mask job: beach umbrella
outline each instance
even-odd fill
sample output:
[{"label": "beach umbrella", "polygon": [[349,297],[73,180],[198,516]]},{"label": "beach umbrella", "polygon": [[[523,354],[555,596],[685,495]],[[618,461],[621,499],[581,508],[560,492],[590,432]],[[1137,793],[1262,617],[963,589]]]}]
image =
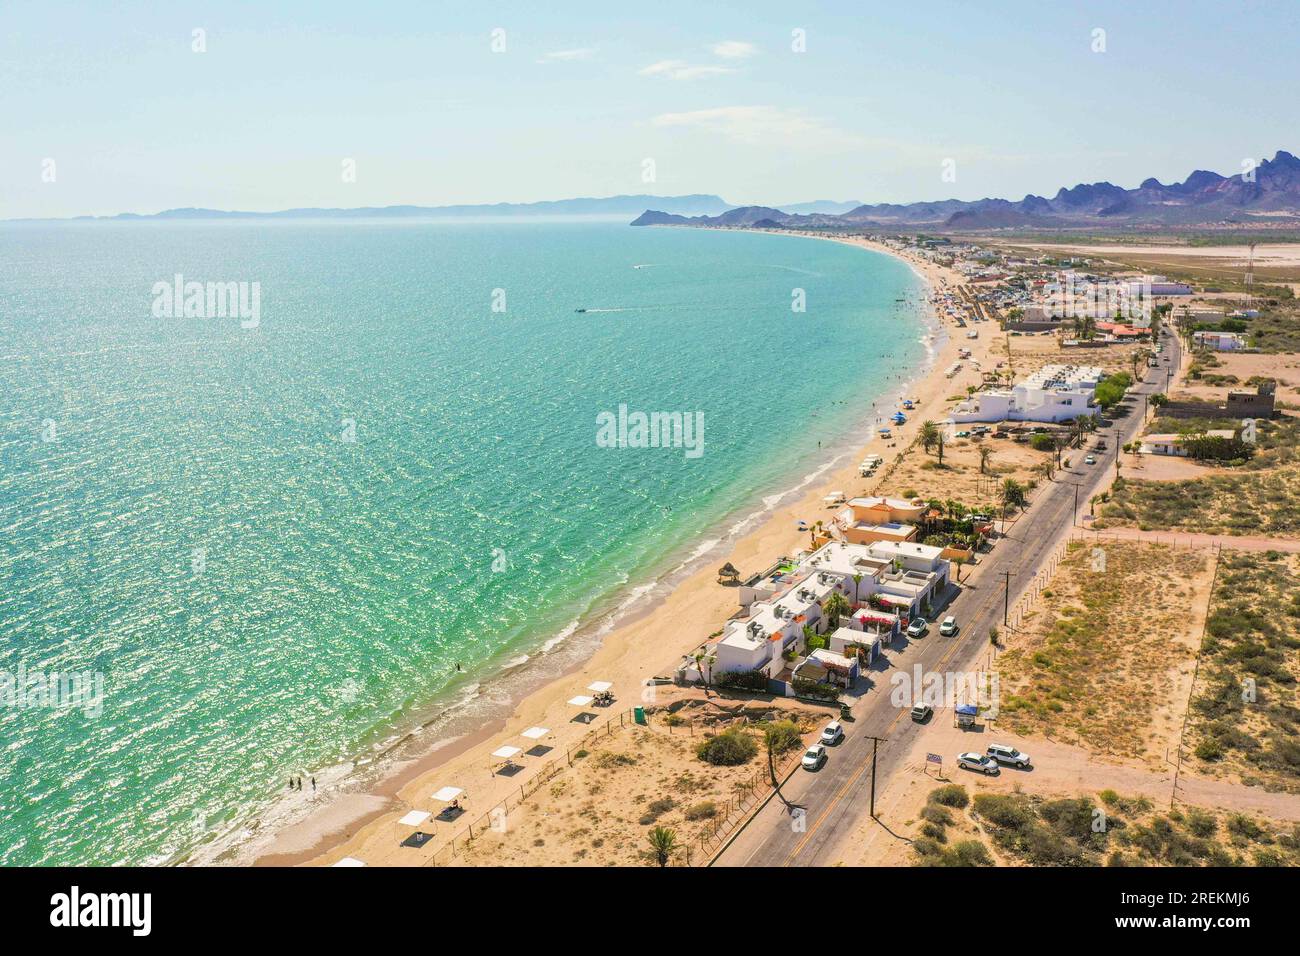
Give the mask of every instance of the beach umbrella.
[{"label": "beach umbrella", "polygon": [[[433,815],[427,811],[411,810],[397,821],[397,825],[414,829],[406,840],[410,840],[423,832],[420,827]],[[426,834],[426,838],[413,844],[420,847],[429,838]],[[407,841],[401,841],[404,845]]]},{"label": "beach umbrella", "polygon": [[464,793],[463,789],[451,786],[445,786],[436,791],[431,798],[440,802],[448,803],[455,800]]},{"label": "beach umbrella", "polygon": [[613,684],[607,681],[596,681],[588,685],[587,689],[598,693],[602,693],[608,691],[612,688]]},{"label": "beach umbrella", "polygon": [[[521,752],[521,748],[509,745],[503,745],[492,752],[491,756],[503,762],[501,769],[511,766],[515,766],[513,758]],[[499,768],[493,767],[491,772],[495,775]]]}]

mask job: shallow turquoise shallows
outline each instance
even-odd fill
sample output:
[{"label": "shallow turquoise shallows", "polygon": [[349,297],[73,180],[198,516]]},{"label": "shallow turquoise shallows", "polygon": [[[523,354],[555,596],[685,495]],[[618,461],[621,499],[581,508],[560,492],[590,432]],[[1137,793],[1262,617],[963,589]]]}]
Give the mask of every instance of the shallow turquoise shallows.
[{"label": "shallow turquoise shallows", "polygon": [[[103,706],[45,706],[31,694],[0,701],[0,863],[116,864],[178,861],[267,812],[293,774],[325,774],[457,700],[491,700],[495,676],[527,655],[542,661],[574,621],[601,613],[806,472],[853,428],[870,427],[870,405],[924,359],[918,278],[898,260],[835,243],[760,234],[633,228],[613,223],[146,223],[14,224],[0,227],[0,673],[102,673]],[[153,286],[184,279],[260,283],[260,326],[246,330],[237,318],[156,318]],[[703,455],[689,458],[683,448],[600,448],[596,420],[623,405],[630,411],[703,413]],[[800,289],[807,311],[791,310]]]}]

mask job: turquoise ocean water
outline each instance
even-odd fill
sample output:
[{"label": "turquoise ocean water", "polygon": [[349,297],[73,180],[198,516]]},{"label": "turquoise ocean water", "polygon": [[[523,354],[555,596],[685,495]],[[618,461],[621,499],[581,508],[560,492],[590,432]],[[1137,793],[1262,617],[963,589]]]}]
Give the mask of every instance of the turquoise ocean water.
[{"label": "turquoise ocean water", "polygon": [[[587,625],[806,474],[850,428],[870,427],[869,405],[925,359],[917,277],[900,261],[834,243],[756,234],[633,228],[613,223],[137,223],[0,225],[0,674],[94,672],[103,675],[102,707],[0,706],[0,864],[174,862],[247,824],[281,796],[289,773],[329,774],[435,715],[434,736],[462,715],[504,703],[499,676],[558,660]],[[189,280],[260,282],[261,326],[250,331],[233,318],[154,318],[152,286],[179,273]],[[679,449],[598,448],[596,415],[618,409],[704,413],[704,454],[691,460]],[[791,312],[793,289],[806,291],[807,312]],[[494,290],[504,290],[505,312],[493,312]]]}]

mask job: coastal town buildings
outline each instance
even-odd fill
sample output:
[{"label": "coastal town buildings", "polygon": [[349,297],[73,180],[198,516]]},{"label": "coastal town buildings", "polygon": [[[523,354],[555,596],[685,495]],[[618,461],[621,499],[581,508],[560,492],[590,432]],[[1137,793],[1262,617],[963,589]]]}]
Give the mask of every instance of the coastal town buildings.
[{"label": "coastal town buildings", "polygon": [[[751,597],[753,602],[742,606],[742,615],[728,622],[720,637],[706,645],[703,656],[709,663],[686,658],[677,672],[682,680],[699,680],[699,667],[707,667],[710,677],[721,673],[761,670],[773,679],[786,668],[790,651],[798,649],[805,633],[830,634],[828,655],[842,655],[849,645],[863,644],[870,660],[880,645],[893,639],[907,619],[920,613],[947,590],[951,565],[942,555],[942,548],[905,541],[878,540],[867,543],[834,540],[803,556],[794,566],[777,567],[741,588],[741,598]],[[832,594],[839,594],[851,609],[833,627],[824,607]],[[905,508],[922,507],[896,499],[880,499],[877,508],[887,508],[886,501]],[[863,503],[864,514],[873,507]]]},{"label": "coastal town buildings", "polygon": [[949,419],[951,423],[1016,421],[1061,422],[1092,413],[1094,392],[1106,374],[1100,367],[1051,363],[1010,389],[992,389],[978,392],[955,407]]}]

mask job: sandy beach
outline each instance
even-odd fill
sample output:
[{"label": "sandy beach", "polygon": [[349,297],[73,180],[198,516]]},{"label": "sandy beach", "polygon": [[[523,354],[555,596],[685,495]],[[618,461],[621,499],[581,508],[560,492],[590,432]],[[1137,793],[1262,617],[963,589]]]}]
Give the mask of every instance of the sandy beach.
[{"label": "sandy beach", "polygon": [[[719,585],[715,569],[728,560],[746,576],[808,546],[807,533],[796,530],[797,519],[814,521],[832,516],[821,499],[832,489],[851,495],[894,490],[889,465],[909,447],[920,421],[944,419],[950,398],[980,382],[980,368],[992,369],[1000,356],[992,351],[1007,340],[995,327],[981,322],[978,340],[954,333],[952,319],[940,316],[945,331],[929,370],[906,390],[922,400],[890,444],[875,436],[857,453],[775,508],[757,527],[708,556],[705,563],[673,588],[656,607],[626,620],[604,637],[597,651],[580,667],[516,700],[509,716],[453,741],[445,741],[422,757],[396,765],[384,780],[361,791],[356,784],[325,785],[312,811],[295,824],[272,833],[255,834],[217,862],[268,865],[330,865],[348,856],[372,865],[429,865],[440,844],[533,780],[592,729],[572,720],[579,709],[568,702],[595,681],[612,682],[616,703],[606,711],[596,708],[598,722],[644,702],[662,703],[679,690],[670,686],[645,688],[647,678],[670,676],[680,659],[721,627],[738,609],[735,589]],[[447,785],[464,791],[459,799],[466,812],[453,823],[437,822],[432,843],[417,849],[398,845],[414,828],[396,822],[411,810],[439,812],[445,806],[431,795]],[[843,242],[906,259],[928,285],[928,294],[952,289],[964,281],[959,273],[861,239],[812,237]],[[524,769],[513,776],[493,775],[493,751],[506,744],[529,750],[535,743],[551,749],[547,757],[518,757]],[[883,455],[887,464],[871,480],[859,477],[858,462],[870,451]],[[951,380],[945,373],[958,359],[958,348],[971,349],[972,357]],[[520,733],[530,727],[548,728],[537,742],[520,737]],[[863,415],[872,416],[872,403],[886,396],[862,395]]]}]

